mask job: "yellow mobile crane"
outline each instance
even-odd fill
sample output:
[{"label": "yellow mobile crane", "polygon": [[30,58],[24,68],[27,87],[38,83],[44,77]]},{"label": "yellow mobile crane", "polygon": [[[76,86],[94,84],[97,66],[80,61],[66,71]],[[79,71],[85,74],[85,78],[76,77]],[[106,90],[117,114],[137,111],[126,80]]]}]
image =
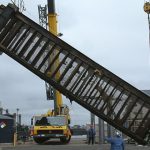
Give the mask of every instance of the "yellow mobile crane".
[{"label": "yellow mobile crane", "polygon": [[[33,125],[31,133],[35,142],[39,144],[40,144],[52,138],[60,138],[60,141],[64,143],[68,143],[69,142],[71,138],[71,134],[70,127],[69,128],[70,121],[69,108],[65,105],[63,105],[62,100],[62,96],[60,92],[54,89],[53,91],[54,95],[54,110],[50,111],[50,110],[45,114],[38,116],[33,116],[31,123]],[[55,35],[57,36],[58,35],[57,28],[57,15],[55,12],[55,1],[53,0],[48,0],[48,23],[49,31]],[[59,61],[59,59],[57,59],[54,66],[52,67],[56,67],[58,65]],[[50,69],[48,73],[50,75],[53,70],[53,68]],[[56,78],[60,77],[59,76],[59,72],[58,72],[55,77]],[[54,59],[50,57],[49,61],[51,62]],[[52,55],[56,55],[55,53]]]}]

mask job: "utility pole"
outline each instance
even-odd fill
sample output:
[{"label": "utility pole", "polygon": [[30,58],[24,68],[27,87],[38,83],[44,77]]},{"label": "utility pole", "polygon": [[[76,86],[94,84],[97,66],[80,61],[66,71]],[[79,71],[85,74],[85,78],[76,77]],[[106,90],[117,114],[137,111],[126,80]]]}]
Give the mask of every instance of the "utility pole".
[{"label": "utility pole", "polygon": [[0,115],[4,114],[3,113],[3,110],[2,105],[0,100]]},{"label": "utility pole", "polygon": [[104,121],[100,118],[98,118],[99,132],[99,143],[102,144],[104,143],[104,135],[105,137],[104,133],[105,135],[104,130]]},{"label": "utility pole", "polygon": [[19,108],[17,108],[16,111],[17,111],[16,116],[16,135],[18,131],[17,128],[18,130],[18,119],[19,121],[18,116],[19,112]]},{"label": "utility pole", "polygon": [[91,114],[91,125],[93,125],[94,127],[95,130],[95,115],[92,113]]}]

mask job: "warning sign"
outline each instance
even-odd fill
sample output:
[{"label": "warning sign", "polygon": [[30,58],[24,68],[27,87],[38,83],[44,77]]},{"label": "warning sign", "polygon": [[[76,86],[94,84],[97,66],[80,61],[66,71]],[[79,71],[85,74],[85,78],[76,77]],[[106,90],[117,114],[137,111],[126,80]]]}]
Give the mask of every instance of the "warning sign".
[{"label": "warning sign", "polygon": [[5,128],[6,127],[6,123],[5,122],[1,122],[0,124],[0,128]]}]

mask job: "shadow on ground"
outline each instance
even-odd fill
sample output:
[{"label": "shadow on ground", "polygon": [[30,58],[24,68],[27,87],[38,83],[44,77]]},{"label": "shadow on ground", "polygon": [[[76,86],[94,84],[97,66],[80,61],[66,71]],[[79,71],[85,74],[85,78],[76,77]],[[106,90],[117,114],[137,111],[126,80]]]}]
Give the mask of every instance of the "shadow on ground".
[{"label": "shadow on ground", "polygon": [[67,145],[63,143],[58,140],[53,141],[55,140],[51,140],[47,141],[42,144],[39,145]]}]

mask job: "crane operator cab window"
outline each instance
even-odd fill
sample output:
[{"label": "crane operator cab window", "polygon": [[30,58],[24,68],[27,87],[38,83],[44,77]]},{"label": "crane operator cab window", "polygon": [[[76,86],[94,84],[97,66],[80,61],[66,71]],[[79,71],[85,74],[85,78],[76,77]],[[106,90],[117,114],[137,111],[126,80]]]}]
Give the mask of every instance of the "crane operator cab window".
[{"label": "crane operator cab window", "polygon": [[32,125],[39,126],[49,126],[47,125],[54,126],[65,126],[66,124],[66,117],[64,116],[60,116],[50,117],[46,117],[36,116],[31,120],[32,124]]}]

